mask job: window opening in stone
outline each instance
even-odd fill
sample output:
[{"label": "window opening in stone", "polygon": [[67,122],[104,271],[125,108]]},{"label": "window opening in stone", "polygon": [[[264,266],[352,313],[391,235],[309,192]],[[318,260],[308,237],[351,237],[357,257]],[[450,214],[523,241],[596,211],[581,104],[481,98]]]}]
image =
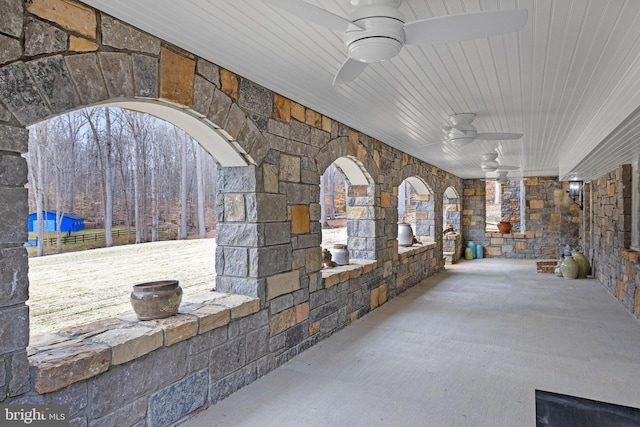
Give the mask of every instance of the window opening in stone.
[{"label": "window opening in stone", "polygon": [[331,164],[321,176],[320,183],[320,198],[321,212],[322,240],[321,246],[323,249],[332,249],[334,244],[347,244],[347,221],[346,212],[347,190],[347,182],[341,171],[337,168],[335,164]]},{"label": "window opening in stone", "polygon": [[456,233],[460,233],[461,227],[461,207],[458,192],[452,187],[448,187],[443,194],[443,233],[449,232],[452,228]]},{"label": "window opening in stone", "polygon": [[[322,228],[322,237],[321,248],[332,253],[332,258],[335,250],[347,250],[349,260],[357,259],[376,260],[376,223],[374,202],[375,198],[375,185],[371,184],[372,179],[358,160],[349,156],[337,158],[322,174],[321,183],[320,200],[325,200],[325,208],[321,209],[320,222],[326,222],[330,228]],[[329,180],[334,179],[336,183],[335,199],[336,215],[336,220],[330,220],[330,211],[328,207],[330,200]],[[340,194],[344,194],[345,221],[340,217],[341,213],[340,208],[342,199]],[[338,174],[332,171],[333,166]],[[331,173],[336,175],[331,178]],[[343,248],[346,243],[347,248]]]},{"label": "window opening in stone", "polygon": [[[121,108],[85,108],[38,123],[29,128],[29,152],[25,155],[29,169],[29,241],[25,244],[29,257],[31,334],[36,335],[131,312],[129,297],[132,285],[144,281],[178,279],[186,296],[213,292],[215,277],[215,234],[216,214],[215,203],[217,166],[213,158],[187,134],[169,123],[148,115]],[[45,212],[39,219],[36,212]]]},{"label": "window opening in stone", "polygon": [[[420,243],[435,242],[435,217],[434,213],[435,207],[434,199],[430,188],[420,177],[412,176],[402,181],[398,188],[398,218],[399,228],[404,223],[409,224],[412,232],[416,240]],[[398,228],[399,240],[402,230]]]},{"label": "window opening in stone", "polygon": [[485,186],[485,216],[486,232],[498,232],[498,224],[502,219],[502,191],[501,184],[496,181],[486,181]]}]

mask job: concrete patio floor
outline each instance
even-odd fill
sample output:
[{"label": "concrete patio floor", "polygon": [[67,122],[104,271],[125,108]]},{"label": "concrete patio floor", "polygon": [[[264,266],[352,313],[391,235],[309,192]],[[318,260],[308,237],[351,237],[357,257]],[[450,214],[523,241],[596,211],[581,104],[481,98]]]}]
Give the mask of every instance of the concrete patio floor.
[{"label": "concrete patio floor", "polygon": [[430,278],[289,361],[284,365],[184,423],[181,427],[239,426],[536,426],[534,392],[538,389],[640,408],[640,323],[593,279],[568,280],[536,272],[535,261],[483,259],[461,262]]}]

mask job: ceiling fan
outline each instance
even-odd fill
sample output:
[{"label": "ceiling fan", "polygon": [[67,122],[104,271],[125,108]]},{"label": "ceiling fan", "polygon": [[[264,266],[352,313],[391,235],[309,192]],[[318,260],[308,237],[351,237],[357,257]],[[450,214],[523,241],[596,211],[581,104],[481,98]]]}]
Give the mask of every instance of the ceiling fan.
[{"label": "ceiling fan", "polygon": [[485,178],[481,179],[481,181],[496,182],[502,185],[506,185],[510,183],[510,181],[515,180],[527,180],[527,178],[525,177],[509,177],[507,176],[509,172],[508,170],[498,170],[497,173],[497,177],[491,178]]},{"label": "ceiling fan", "polygon": [[491,153],[484,153],[482,156],[481,168],[484,172],[507,171],[513,171],[521,168],[518,166],[513,166],[501,165],[497,160],[498,154],[496,151]]},{"label": "ceiling fan", "polygon": [[516,140],[522,138],[524,134],[516,133],[478,133],[475,127],[471,124],[476,117],[475,113],[460,113],[449,116],[448,121],[450,125],[442,128],[446,134],[447,138],[445,142],[455,145],[465,145],[472,142],[476,139],[483,140]]},{"label": "ceiling fan", "polygon": [[262,0],[276,7],[310,22],[341,32],[348,52],[348,56],[334,78],[333,85],[346,83],[352,81],[360,75],[369,64],[385,61],[397,55],[405,44],[428,44],[468,40],[517,31],[523,28],[526,23],[528,14],[526,9],[504,10],[497,10],[442,16],[407,22],[399,10],[402,0],[344,0],[346,6],[350,11],[350,20],[300,0]]}]

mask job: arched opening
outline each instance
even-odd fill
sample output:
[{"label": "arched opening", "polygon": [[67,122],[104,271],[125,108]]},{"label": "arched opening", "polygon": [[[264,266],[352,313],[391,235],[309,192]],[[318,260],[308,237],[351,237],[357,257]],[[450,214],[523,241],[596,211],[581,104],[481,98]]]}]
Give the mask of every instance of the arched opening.
[{"label": "arched opening", "polygon": [[[217,167],[211,151],[227,165],[247,165],[244,159],[220,130],[207,121],[173,108],[150,102],[104,104],[65,114],[31,126],[29,148],[26,155],[29,165],[30,212],[44,212],[39,222],[50,226],[51,234],[46,235],[36,220],[27,245],[40,243],[40,248],[50,247],[52,253],[115,246],[119,247],[62,257],[49,257],[29,261],[31,334],[37,335],[132,311],[128,297],[133,284],[151,280],[176,279],[180,281],[187,299],[212,293],[215,286],[215,262],[194,262],[203,257],[215,260],[215,240],[197,247],[192,238],[214,237],[216,218],[216,184]],[[82,217],[83,227],[68,226],[65,220]],[[173,241],[134,247],[123,249],[122,244]],[[189,129],[190,135],[163,119],[169,119]],[[148,110],[146,114],[114,106]],[[193,134],[206,143],[206,148],[194,140]],[[26,249],[35,256],[37,250],[35,246]],[[74,304],[69,304],[69,295],[73,295]]]},{"label": "arched opening", "polygon": [[421,242],[434,242],[436,237],[435,222],[435,202],[432,189],[429,186],[423,179],[417,176],[411,176],[402,181],[398,188],[398,218],[400,222],[405,222],[411,225],[411,227],[417,239]]},{"label": "arched opening", "polygon": [[442,210],[443,220],[443,254],[445,262],[454,263],[460,258],[462,249],[461,232],[461,206],[459,194],[454,187],[448,187],[443,194],[443,206]]},{"label": "arched opening", "polygon": [[[322,249],[330,249],[334,243],[346,243],[350,259],[362,259],[375,260],[375,209],[374,205],[375,187],[371,178],[361,163],[356,159],[350,156],[344,156],[335,160],[332,165],[344,180],[345,191],[346,227],[332,230],[323,230]],[[321,197],[326,197],[321,189]]]}]

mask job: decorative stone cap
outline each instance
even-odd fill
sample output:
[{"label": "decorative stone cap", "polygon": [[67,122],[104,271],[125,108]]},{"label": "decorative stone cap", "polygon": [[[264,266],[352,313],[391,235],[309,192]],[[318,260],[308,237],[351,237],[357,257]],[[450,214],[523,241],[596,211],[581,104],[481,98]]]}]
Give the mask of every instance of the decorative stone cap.
[{"label": "decorative stone cap", "polygon": [[68,386],[76,382],[90,378],[108,370],[113,366],[126,363],[149,353],[161,347],[167,347],[195,336],[226,325],[232,320],[247,316],[260,311],[260,299],[241,295],[214,292],[194,302],[184,302],[177,315],[162,319],[141,321],[132,313],[115,318],[109,318],[70,328],[54,333],[33,337],[31,344],[27,350],[30,364],[33,368],[35,389],[40,394],[48,393]]}]

